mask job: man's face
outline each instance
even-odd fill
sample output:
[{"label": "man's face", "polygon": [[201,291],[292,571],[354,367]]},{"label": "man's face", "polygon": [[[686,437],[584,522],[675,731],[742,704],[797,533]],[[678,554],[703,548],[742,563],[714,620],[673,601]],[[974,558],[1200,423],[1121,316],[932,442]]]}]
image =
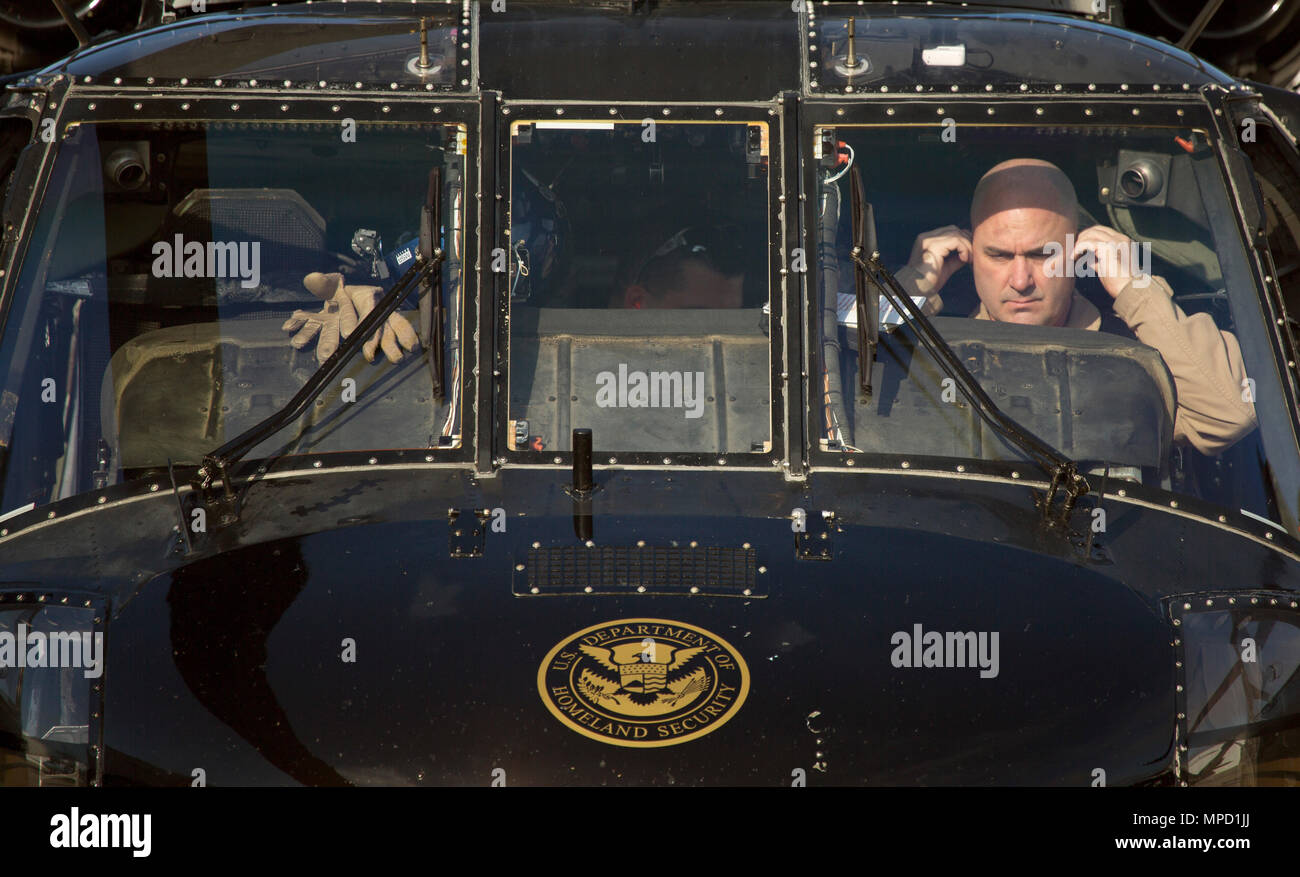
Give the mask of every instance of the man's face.
[{"label": "man's face", "polygon": [[742,304],[743,275],[727,277],[703,260],[692,258],[682,262],[680,281],[665,289],[657,297],[643,286],[635,285],[628,288],[624,306],[634,308],[739,308]]},{"label": "man's face", "polygon": [[1049,277],[1043,272],[1048,260],[1047,244],[1054,242],[1064,247],[1066,235],[1075,231],[1075,225],[1069,218],[1054,210],[1037,207],[1012,207],[988,214],[972,231],[974,253],[972,267],[977,292],[987,312],[994,320],[1032,325],[1062,326],[1069,313],[1074,286],[1073,278],[1067,276]]}]

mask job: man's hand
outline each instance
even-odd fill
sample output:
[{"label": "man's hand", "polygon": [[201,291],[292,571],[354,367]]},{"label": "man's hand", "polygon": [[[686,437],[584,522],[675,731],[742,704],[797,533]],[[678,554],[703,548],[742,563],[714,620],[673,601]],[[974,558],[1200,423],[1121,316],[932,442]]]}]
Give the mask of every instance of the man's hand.
[{"label": "man's hand", "polygon": [[[315,296],[326,302],[321,311],[314,313],[298,310],[281,326],[284,331],[297,332],[289,343],[297,349],[302,349],[318,335],[316,354],[318,362],[323,363],[336,351],[341,340],[347,338],[372,309],[382,290],[375,286],[345,286],[341,274],[312,272],[304,280],[304,286]],[[418,349],[418,337],[407,320],[397,314],[392,314],[381,329],[377,330],[363,345],[363,353],[368,361],[374,362],[377,348],[381,347],[391,363],[400,361],[405,351]]]},{"label": "man's hand", "polygon": [[1131,282],[1139,288],[1150,284],[1150,275],[1135,273],[1140,266],[1134,243],[1130,238],[1112,228],[1100,225],[1095,225],[1086,229],[1078,235],[1073,251],[1069,255],[1070,260],[1077,260],[1084,252],[1092,252],[1094,261],[1093,269],[1108,294],[1115,299]]},{"label": "man's hand", "polygon": [[934,295],[943,287],[955,272],[965,265],[970,265],[973,255],[971,231],[949,225],[919,234],[914,243],[908,265],[919,274],[926,287],[920,290],[925,293]]}]

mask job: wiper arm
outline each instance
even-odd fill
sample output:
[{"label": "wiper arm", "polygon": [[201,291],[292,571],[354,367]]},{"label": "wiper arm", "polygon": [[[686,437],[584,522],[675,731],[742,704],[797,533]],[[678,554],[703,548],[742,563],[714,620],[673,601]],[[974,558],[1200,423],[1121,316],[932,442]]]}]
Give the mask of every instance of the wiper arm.
[{"label": "wiper arm", "polygon": [[423,335],[422,342],[428,351],[433,397],[442,400],[445,392],[444,333],[444,313],[441,284],[441,250],[436,248],[435,242],[440,232],[441,218],[442,168],[436,167],[430,172],[426,202],[421,212],[420,255],[434,267],[431,273],[422,283],[419,299],[419,310]]},{"label": "wiper arm", "polygon": [[855,264],[855,300],[859,355],[859,383],[861,391],[869,398],[872,394],[871,373],[879,341],[879,297],[867,294],[867,275],[858,265],[858,261],[866,254],[876,255],[875,241],[868,239],[874,228],[870,215],[871,205],[866,201],[860,171],[855,167],[852,171],[851,182],[852,254]]},{"label": "wiper arm", "polygon": [[[862,323],[868,306],[864,300],[864,281],[868,281],[879,290],[914,331],[923,347],[929,352],[943,372],[955,382],[983,420],[1003,438],[1023,451],[1051,477],[1050,488],[1043,506],[1044,516],[1048,515],[1058,492],[1064,490],[1065,502],[1060,521],[1064,524],[1078,499],[1089,492],[1088,482],[1078,471],[1077,464],[1001,411],[966,367],[951,350],[928,318],[880,260],[878,251],[868,255],[858,246],[866,220],[861,193],[862,182],[857,168],[852,171],[853,195],[852,202],[855,246],[851,254],[857,278],[859,337],[863,337]],[[869,378],[871,363],[867,359],[867,349],[860,350],[860,379],[864,392],[870,394]],[[874,318],[871,327],[873,336],[878,329]]]},{"label": "wiper arm", "polygon": [[443,251],[438,247],[432,251],[432,259],[418,252],[413,263],[339,347],[317,370],[285,406],[262,421],[203,457],[192,486],[199,490],[207,490],[215,479],[221,479],[225,499],[233,502],[234,496],[228,469],[262,441],[298,418],[337,376],[367,340],[398,307],[413,286],[421,282],[437,269],[443,259]]}]

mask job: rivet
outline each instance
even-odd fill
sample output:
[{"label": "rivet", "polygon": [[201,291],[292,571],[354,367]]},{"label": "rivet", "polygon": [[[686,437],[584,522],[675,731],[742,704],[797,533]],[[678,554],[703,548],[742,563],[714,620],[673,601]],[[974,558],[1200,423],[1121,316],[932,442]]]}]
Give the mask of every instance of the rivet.
[{"label": "rivet", "polygon": [[1012,471],[1011,475],[1013,479],[1019,479],[1021,474],[1017,471]]},{"label": "rivet", "polygon": [[886,114],[892,116],[895,114],[895,109],[892,107],[890,107],[886,109]]},{"label": "rivet", "polygon": [[425,462],[432,462],[433,460],[433,455],[425,455]]},{"label": "rivet", "polygon": [[608,461],[611,465],[616,463],[616,457],[611,457],[607,459],[609,460]]},{"label": "rivet", "polygon": [[553,458],[553,463],[558,465],[562,463],[562,458],[558,456],[557,456]]},{"label": "rivet", "polygon": [[1183,605],[1184,610],[1190,610],[1191,608],[1191,604],[1186,602]]},{"label": "rivet", "polygon": [[636,544],[638,548],[644,548],[646,544],[644,540],[638,540]]},{"label": "rivet", "polygon": [[1132,115],[1136,116],[1140,115],[1140,109],[1136,107],[1132,109]]},{"label": "rivet", "polygon": [[223,80],[219,78],[215,80],[214,84],[219,87],[223,84]]},{"label": "rivet", "polygon": [[555,112],[557,116],[562,116],[565,112],[564,108],[556,108]]},{"label": "rivet", "polygon": [[1024,83],[1020,84],[1019,89],[1022,93],[1028,90],[1028,85]]},{"label": "rivet", "polygon": [[1129,90],[1129,85],[1126,83],[1122,83],[1120,86],[1120,90],[1126,92]]},{"label": "rivet", "polygon": [[662,109],[662,115],[667,116],[671,115],[670,114],[670,109],[666,107]]},{"label": "rivet", "polygon": [[585,586],[584,589],[584,593],[588,593],[589,594],[593,592],[593,588],[590,586]]},{"label": "rivet", "polygon": [[517,572],[518,571],[522,571],[525,569],[525,565],[521,563],[522,564],[516,564],[515,568]]},{"label": "rivet", "polygon": [[115,77],[113,81],[114,85],[119,85],[123,82],[122,81],[121,77]]},{"label": "rivet", "polygon": [[906,469],[910,468],[910,461],[902,461],[900,464],[901,468]]},{"label": "rivet", "polygon": [[1172,500],[1171,502],[1170,500],[1170,507],[1175,509],[1178,508],[1178,503],[1176,500]]},{"label": "rivet", "polygon": [[238,103],[232,103],[231,105],[231,109],[236,111],[240,108]]},{"label": "rivet", "polygon": [[390,88],[391,90],[395,90],[398,88],[398,84],[395,82],[391,82],[390,84]]},{"label": "rivet", "polygon": [[1258,598],[1256,597],[1252,597],[1251,600],[1252,605],[1257,604],[1258,604]]},{"label": "rivet", "polygon": [[692,540],[688,545],[692,548],[696,548],[698,547],[698,543],[696,540]]},{"label": "rivet", "polygon": [[1038,106],[1035,110],[1036,115],[1040,115],[1040,116],[1044,114],[1044,108]]},{"label": "rivet", "polygon": [[1213,600],[1211,599],[1207,599],[1206,602],[1206,606],[1209,607],[1213,606]]},{"label": "rivet", "polygon": [[768,571],[767,570],[766,566],[759,566],[757,570],[759,574],[764,574]]},{"label": "rivet", "polygon": [[314,468],[319,468],[323,465],[321,460],[317,460],[312,463]]},{"label": "rivet", "polygon": [[749,596],[752,594],[752,590],[748,588],[744,588],[742,592],[744,596]]},{"label": "rivet", "polygon": [[667,457],[666,457],[664,458],[663,459],[663,464],[668,465],[672,464],[671,463],[671,458]]},{"label": "rivet", "polygon": [[1226,523],[1227,520],[1225,515],[1220,514],[1219,516],[1218,514],[1218,521],[1222,523]]},{"label": "rivet", "polygon": [[156,483],[150,485],[150,490],[151,492],[155,492],[159,489],[159,485]]},{"label": "rivet", "polygon": [[1059,83],[1058,83],[1054,85],[1054,90],[1058,92],[1062,90],[1063,89],[1063,85]]},{"label": "rivet", "polygon": [[281,104],[280,107],[281,111],[286,111],[290,108],[288,104]]},{"label": "rivet", "polygon": [[987,115],[991,116],[996,114],[995,113],[995,109],[991,107],[989,107],[986,111]]},{"label": "rivet", "polygon": [[354,83],[354,87],[358,89],[362,88],[363,84],[359,81],[358,81]]},{"label": "rivet", "polygon": [[1092,83],[1090,83],[1087,87],[1088,92],[1089,91],[1096,91],[1096,85]]},{"label": "rivet", "polygon": [[107,500],[106,496],[100,496],[97,500],[98,503],[101,504],[105,503]]},{"label": "rivet", "polygon": [[1272,531],[1265,532],[1265,539],[1272,541],[1274,539],[1274,535]]},{"label": "rivet", "polygon": [[138,111],[142,109],[142,104],[138,102],[134,104],[133,105],[133,109]]},{"label": "rivet", "polygon": [[1120,489],[1116,492],[1119,497],[1126,497],[1127,494],[1126,489]]},{"label": "rivet", "polygon": [[690,589],[690,593],[694,594],[698,594],[700,589],[696,586],[691,586]]},{"label": "rivet", "polygon": [[1090,107],[1084,110],[1086,116],[1090,116],[1094,115],[1094,110]]},{"label": "rivet", "polygon": [[371,457],[368,461],[370,465],[374,465],[378,462],[376,457]]},{"label": "rivet", "polygon": [[331,108],[333,112],[337,112],[341,109],[339,105],[332,105],[332,107]]},{"label": "rivet", "polygon": [[252,87],[256,87],[258,83],[256,79],[250,79],[249,82],[249,86]]},{"label": "rivet", "polygon": [[93,102],[92,102],[88,104],[88,109],[91,110],[95,110],[97,105]]},{"label": "rivet", "polygon": [[318,82],[318,87],[322,88],[326,87],[327,83],[325,80],[321,80],[319,81]]},{"label": "rivet", "polygon": [[539,588],[535,587],[531,587],[529,591],[533,594],[538,594],[539,592]]},{"label": "rivet", "polygon": [[958,464],[956,467],[956,471],[960,473],[961,472],[965,472],[966,468],[964,464]]},{"label": "rivet", "polygon": [[642,585],[637,587],[637,592],[640,593],[644,593],[646,590],[645,586]]},{"label": "rivet", "polygon": [[993,91],[994,87],[992,84],[986,84],[985,87],[985,92],[989,92]]},{"label": "rivet", "polygon": [[714,112],[715,112],[715,116],[721,116],[725,113],[724,112],[722,108],[716,108]]},{"label": "rivet", "polygon": [[1180,108],[1176,110],[1177,115],[1181,118],[1184,114],[1184,110]]},{"label": "rivet", "polygon": [[718,465],[722,466],[726,465],[727,462],[725,458],[724,458],[719,457],[717,461]]},{"label": "rivet", "polygon": [[845,464],[850,467],[854,466],[855,462],[852,457],[848,457],[845,461]]},{"label": "rivet", "polygon": [[285,79],[287,80],[283,80],[283,86],[286,87],[290,87],[292,83],[291,84],[291,80]]},{"label": "rivet", "polygon": [[1229,596],[1228,601],[1230,605],[1235,605],[1236,601],[1235,597],[1230,597]]},{"label": "rivet", "polygon": [[584,543],[586,548],[594,548],[595,546],[594,541],[589,539]]}]

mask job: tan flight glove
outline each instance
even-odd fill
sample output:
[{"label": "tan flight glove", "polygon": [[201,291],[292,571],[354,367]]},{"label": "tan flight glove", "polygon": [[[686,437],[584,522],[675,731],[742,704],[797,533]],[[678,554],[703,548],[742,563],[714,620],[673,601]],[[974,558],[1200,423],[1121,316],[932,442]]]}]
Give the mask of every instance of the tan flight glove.
[{"label": "tan flight glove", "polygon": [[[336,351],[342,339],[346,339],[373,308],[383,289],[376,286],[345,286],[342,274],[313,272],[304,277],[304,286],[315,296],[326,303],[321,311],[314,313],[298,310],[282,325],[283,331],[296,332],[289,342],[296,349],[303,349],[319,334],[316,351],[317,362],[323,363]],[[419,341],[414,329],[404,317],[394,313],[362,346],[366,360],[374,363],[377,349],[381,347],[389,362],[398,363],[407,351],[419,348]]]}]

